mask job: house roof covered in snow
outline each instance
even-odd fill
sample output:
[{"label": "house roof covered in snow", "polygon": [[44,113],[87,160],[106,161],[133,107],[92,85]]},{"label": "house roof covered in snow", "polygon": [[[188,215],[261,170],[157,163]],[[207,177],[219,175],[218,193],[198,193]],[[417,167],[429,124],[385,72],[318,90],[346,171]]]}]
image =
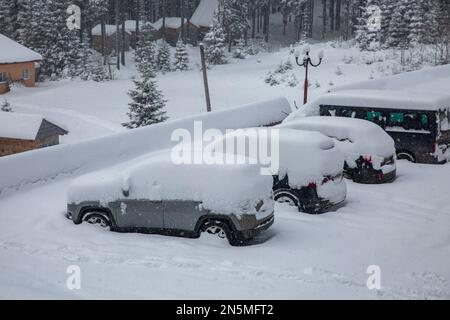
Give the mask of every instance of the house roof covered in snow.
[{"label": "house roof covered in snow", "polygon": [[[129,20],[125,21],[125,30],[128,32],[136,32],[136,20]],[[149,22],[139,21],[139,26],[141,29],[144,25],[148,25],[152,27],[154,26]]]},{"label": "house roof covered in snow", "polygon": [[[111,36],[115,34],[116,32],[116,25],[112,25],[106,24],[105,27],[105,35],[107,36]],[[92,30],[92,35],[96,36],[100,36],[102,35],[101,24],[97,24]],[[125,28],[125,32],[130,35],[130,31],[126,29]],[[120,30],[122,30],[122,28],[120,25]]]},{"label": "house roof covered in snow", "polygon": [[198,27],[208,27],[208,28],[212,26],[214,16],[214,12],[218,9],[219,5],[219,1],[217,0],[201,0],[200,4],[199,5],[195,11],[191,19],[190,22]]},{"label": "house roof covered in snow", "polygon": [[0,33],[0,64],[18,63],[25,62],[38,61],[42,60],[42,56],[38,53],[24,46],[5,36]]},{"label": "house roof covered in snow", "polygon": [[[180,17],[166,17],[165,24],[166,28],[177,29],[181,27],[181,22],[182,18]],[[153,22],[153,26],[156,30],[160,30],[162,28],[163,24],[163,18],[161,18],[154,23]],[[185,20],[186,22],[188,21],[186,20]]]},{"label": "house roof covered in snow", "polygon": [[381,108],[401,109],[422,110],[433,110],[446,109],[450,108],[450,95],[421,93],[408,91],[403,91],[368,89],[360,89],[358,90],[346,90],[333,92],[323,95],[314,101],[314,105],[330,105],[356,107]]},{"label": "house roof covered in snow", "polygon": [[54,134],[60,135],[64,135],[68,133],[66,130],[48,121],[39,115],[35,115],[10,112],[0,112],[0,138],[5,138],[27,140],[36,140],[41,135],[46,135],[46,136]]}]

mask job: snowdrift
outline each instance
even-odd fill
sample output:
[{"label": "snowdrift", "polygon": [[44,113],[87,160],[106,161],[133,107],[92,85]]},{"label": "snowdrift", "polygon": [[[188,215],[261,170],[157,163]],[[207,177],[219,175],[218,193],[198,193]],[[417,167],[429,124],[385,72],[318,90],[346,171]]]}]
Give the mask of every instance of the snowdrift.
[{"label": "snowdrift", "polygon": [[12,189],[19,189],[23,186],[35,183],[40,183],[66,175],[77,175],[116,164],[147,153],[172,147],[177,143],[171,141],[171,133],[177,129],[186,129],[193,133],[195,121],[202,121],[204,130],[213,128],[221,130],[270,125],[280,122],[292,111],[289,103],[285,97],[271,100],[185,118],[109,136],[78,143],[58,146],[0,158],[0,194]]}]

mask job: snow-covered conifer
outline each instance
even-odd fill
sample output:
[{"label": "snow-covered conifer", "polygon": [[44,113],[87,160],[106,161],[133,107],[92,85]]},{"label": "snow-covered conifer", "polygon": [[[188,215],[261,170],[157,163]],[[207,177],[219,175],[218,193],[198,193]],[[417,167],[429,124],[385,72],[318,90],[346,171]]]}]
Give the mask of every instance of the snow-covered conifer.
[{"label": "snow-covered conifer", "polygon": [[1,111],[8,112],[12,112],[12,108],[9,102],[5,99],[1,104]]},{"label": "snow-covered conifer", "polygon": [[128,123],[124,123],[123,126],[132,129],[150,125],[166,121],[167,119],[164,109],[166,102],[161,91],[158,90],[156,82],[153,78],[147,77],[141,77],[134,80],[135,88],[128,93],[132,100],[132,102],[128,105],[130,106],[129,111],[127,114],[130,120]]},{"label": "snow-covered conifer", "polygon": [[213,21],[213,25],[210,31],[205,35],[204,40],[205,45],[206,49],[206,58],[208,63],[211,64],[217,65],[226,63],[225,46],[225,42],[226,40],[223,28],[218,18],[218,14],[216,11]]},{"label": "snow-covered conifer", "polygon": [[169,45],[168,44],[165,40],[162,40],[158,50],[157,60],[157,64],[158,70],[162,71],[163,73],[168,72],[170,72],[172,68],[171,69],[170,49]]},{"label": "snow-covered conifer", "polygon": [[187,51],[186,44],[180,39],[177,43],[176,50],[174,58],[174,69],[177,70],[184,71],[189,69],[189,57]]}]

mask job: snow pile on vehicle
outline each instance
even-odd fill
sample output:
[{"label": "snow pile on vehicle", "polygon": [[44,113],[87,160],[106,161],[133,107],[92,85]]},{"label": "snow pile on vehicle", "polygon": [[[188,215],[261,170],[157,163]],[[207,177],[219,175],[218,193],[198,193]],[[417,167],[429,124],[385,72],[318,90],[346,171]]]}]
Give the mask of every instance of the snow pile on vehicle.
[{"label": "snow pile on vehicle", "polygon": [[42,56],[38,53],[16,42],[1,34],[0,35],[0,64],[4,64],[26,62],[38,61],[42,60]]},{"label": "snow pile on vehicle", "polygon": [[382,90],[368,89],[360,90],[350,90],[331,92],[323,95],[305,105],[299,110],[291,114],[286,120],[290,121],[297,118],[319,115],[321,105],[376,108],[387,108],[411,110],[446,110],[450,109],[450,95],[417,93],[405,91]]},{"label": "snow pile on vehicle", "polygon": [[27,184],[45,181],[56,178],[61,175],[78,175],[119,163],[148,153],[173,147],[176,143],[170,139],[172,134],[176,129],[187,129],[193,136],[195,121],[201,121],[204,130],[211,128],[222,130],[271,125],[281,122],[291,111],[290,105],[286,98],[275,98],[275,99],[209,113],[202,114],[154,125],[109,136],[73,144],[61,145],[0,158],[0,193],[7,189],[16,189]]},{"label": "snow pile on vehicle", "polygon": [[[241,159],[245,164],[214,164],[210,165],[198,164],[175,164],[170,157],[170,150],[147,155],[131,161],[104,170],[79,177],[70,185],[68,193],[68,203],[78,204],[84,201],[99,201],[104,204],[122,199],[161,201],[165,200],[201,202],[203,208],[218,214],[249,214],[268,215],[273,212],[272,189],[273,180],[271,176],[260,175],[259,166],[250,164],[248,159]],[[262,199],[265,206],[257,212],[256,208]],[[129,194],[126,198],[124,192]]]},{"label": "snow pile on vehicle", "polygon": [[385,158],[395,155],[395,142],[381,127],[371,122],[364,120],[351,118],[337,117],[314,117],[293,118],[290,121],[286,120],[277,128],[286,128],[298,130],[316,131],[336,140],[336,146],[343,151],[347,164],[352,168],[356,166],[356,160],[361,156],[371,158],[373,165],[376,170],[380,169],[381,165]]},{"label": "snow pile on vehicle", "polygon": [[[342,173],[344,164],[344,159],[342,153],[336,149],[333,140],[317,132],[303,131],[287,129],[273,129],[252,128],[248,129],[237,130],[218,139],[207,148],[213,152],[241,155],[255,160],[260,166],[264,166],[268,164],[263,158],[271,159],[270,167],[273,175],[278,175],[282,178],[288,175],[291,188],[299,188],[307,186],[311,183],[319,183],[323,181],[324,177],[333,177]],[[246,143],[244,148],[239,147],[240,143]],[[229,145],[235,146],[230,150]],[[256,156],[254,150],[258,150]]]}]

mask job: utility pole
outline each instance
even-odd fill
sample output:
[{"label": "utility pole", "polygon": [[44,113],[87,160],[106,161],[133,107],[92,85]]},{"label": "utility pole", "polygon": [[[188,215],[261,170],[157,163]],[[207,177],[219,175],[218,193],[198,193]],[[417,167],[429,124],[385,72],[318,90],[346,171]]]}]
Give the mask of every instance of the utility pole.
[{"label": "utility pole", "polygon": [[116,61],[116,66],[119,71],[120,69],[120,27],[119,25],[120,15],[119,0],[115,0],[115,12],[116,32]]},{"label": "utility pole", "polygon": [[211,112],[211,105],[209,88],[208,81],[207,73],[207,69],[205,55],[204,45],[202,44],[200,44],[200,49],[202,66],[203,78],[205,94],[207,110],[207,112]]}]

